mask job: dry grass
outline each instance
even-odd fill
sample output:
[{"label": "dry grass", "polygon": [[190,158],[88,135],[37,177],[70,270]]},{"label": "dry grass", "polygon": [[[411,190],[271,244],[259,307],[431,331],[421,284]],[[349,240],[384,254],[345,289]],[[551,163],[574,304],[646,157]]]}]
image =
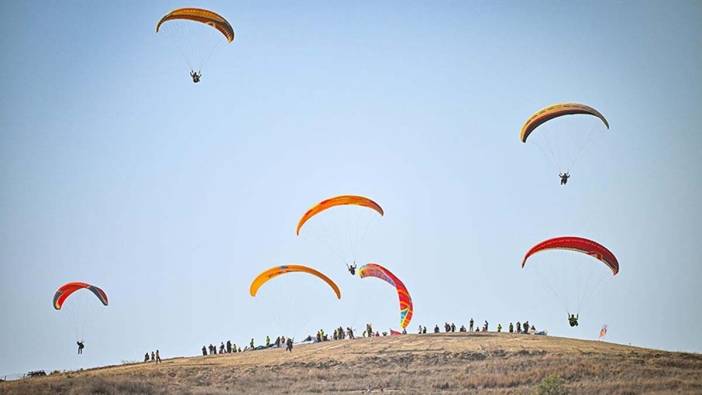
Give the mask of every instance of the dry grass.
[{"label": "dry grass", "polygon": [[217,356],[169,359],[159,365],[139,364],[102,368],[4,383],[0,383],[0,393],[120,394],[125,393],[153,394],[284,393],[457,393],[526,394],[533,393],[545,378],[555,374],[560,377],[563,388],[571,394],[592,393],[623,394],[654,393],[702,393],[702,355],[659,351],[598,342],[549,337],[487,333],[475,334],[416,335],[337,341],[295,347],[293,354],[277,349]]}]

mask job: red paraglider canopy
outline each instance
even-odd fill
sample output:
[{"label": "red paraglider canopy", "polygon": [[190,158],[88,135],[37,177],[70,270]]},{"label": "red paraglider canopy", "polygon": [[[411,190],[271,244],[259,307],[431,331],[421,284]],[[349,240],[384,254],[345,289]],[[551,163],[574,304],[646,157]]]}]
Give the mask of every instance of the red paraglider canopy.
[{"label": "red paraglider canopy", "polygon": [[601,261],[611,269],[615,276],[619,270],[619,264],[617,259],[611,251],[602,245],[592,240],[574,236],[562,236],[543,241],[531,248],[524,256],[521,266],[524,267],[528,258],[537,253],[545,250],[554,249],[563,249],[575,251],[587,254]]},{"label": "red paraglider canopy", "polygon": [[82,282],[71,282],[61,286],[56,292],[53,299],[53,305],[56,310],[60,310],[62,308],[63,304],[68,297],[75,292],[81,289],[89,289],[106,307],[108,304],[108,298],[106,293],[101,289],[93,285]]}]

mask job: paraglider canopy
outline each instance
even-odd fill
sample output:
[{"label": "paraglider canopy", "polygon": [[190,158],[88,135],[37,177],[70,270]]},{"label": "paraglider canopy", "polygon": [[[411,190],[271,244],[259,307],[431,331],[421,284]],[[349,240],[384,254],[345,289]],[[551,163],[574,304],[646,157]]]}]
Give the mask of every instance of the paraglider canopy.
[{"label": "paraglider canopy", "polygon": [[224,35],[228,43],[230,43],[234,40],[235,34],[233,28],[227,20],[215,12],[204,9],[196,8],[180,8],[170,12],[159,21],[156,27],[156,32],[158,32],[162,24],[171,20],[188,20],[203,23],[216,29]]},{"label": "paraglider canopy", "polygon": [[526,253],[522,261],[521,266],[523,268],[530,257],[539,252],[554,249],[571,250],[589,255],[599,260],[612,270],[613,275],[617,275],[619,271],[619,264],[615,255],[608,249],[602,245],[592,240],[575,236],[562,236],[545,240],[534,246]]},{"label": "paraglider canopy", "polygon": [[299,235],[301,229],[306,222],[313,217],[318,214],[333,207],[347,205],[353,205],[365,207],[372,209],[382,216],[384,215],[384,211],[380,205],[374,201],[366,197],[355,195],[342,195],[334,197],[322,201],[316,204],[307,211],[300,219],[296,228],[296,234]]},{"label": "paraglider canopy", "polygon": [[395,287],[398,295],[400,307],[400,327],[405,328],[409,325],[413,315],[413,304],[409,293],[402,281],[386,268],[378,264],[370,263],[363,266],[357,270],[361,278],[370,277],[378,278]]},{"label": "paraglider canopy", "polygon": [[587,105],[575,103],[559,103],[544,108],[538,111],[528,118],[524,124],[520,132],[520,140],[524,143],[526,143],[527,139],[534,130],[544,123],[552,119],[567,115],[582,114],[591,115],[600,119],[609,130],[609,124],[605,117],[597,110]]},{"label": "paraglider canopy", "polygon": [[93,285],[82,282],[71,282],[61,286],[55,293],[53,300],[53,305],[56,310],[60,310],[67,298],[75,292],[82,289],[89,289],[100,301],[104,306],[108,306],[108,298],[106,293],[100,288]]},{"label": "paraglider canopy", "polygon": [[322,273],[312,268],[302,265],[292,265],[286,265],[273,267],[259,274],[252,282],[250,286],[250,296],[255,297],[260,287],[271,279],[287,273],[299,272],[311,274],[326,282],[332,289],[339,300],[341,297],[341,292],[338,286],[328,277]]}]

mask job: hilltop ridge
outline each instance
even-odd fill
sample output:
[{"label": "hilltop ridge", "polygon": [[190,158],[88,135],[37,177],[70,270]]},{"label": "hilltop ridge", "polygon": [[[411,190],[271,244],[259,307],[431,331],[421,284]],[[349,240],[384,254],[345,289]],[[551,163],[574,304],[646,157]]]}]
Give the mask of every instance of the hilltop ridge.
[{"label": "hilltop ridge", "polygon": [[304,345],[296,345],[292,353],[277,349],[210,356],[171,358],[158,365],[151,363],[129,364],[0,383],[0,393],[143,393],[150,394],[173,393],[381,393],[464,393],[515,394],[532,393],[546,377],[557,373],[562,382],[561,387],[571,393],[702,393],[702,355],[654,350],[602,342],[545,336],[486,333],[443,333],[436,334],[392,336],[333,341]]}]

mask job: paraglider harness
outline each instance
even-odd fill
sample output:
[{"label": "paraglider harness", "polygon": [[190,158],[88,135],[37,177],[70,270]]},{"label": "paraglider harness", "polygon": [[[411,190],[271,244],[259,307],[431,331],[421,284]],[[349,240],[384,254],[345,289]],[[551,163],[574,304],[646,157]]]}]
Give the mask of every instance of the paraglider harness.
[{"label": "paraglider harness", "polygon": [[578,315],[572,314],[570,314],[568,315],[569,325],[572,327],[578,326]]},{"label": "paraglider harness", "polygon": [[82,354],[82,350],[84,349],[84,341],[82,340],[80,340],[76,342],[78,346],[78,354]]},{"label": "paraglider harness", "polygon": [[559,173],[559,176],[561,180],[561,185],[566,185],[570,176],[569,172],[564,172],[566,173]]},{"label": "paraglider harness", "polygon": [[355,275],[357,266],[355,262],[355,260],[351,265],[347,264],[347,268],[351,275]]},{"label": "paraglider harness", "polygon": [[191,78],[192,78],[194,83],[196,83],[200,82],[200,80],[201,76],[202,76],[200,71],[196,72],[195,71],[191,71],[190,74]]}]

